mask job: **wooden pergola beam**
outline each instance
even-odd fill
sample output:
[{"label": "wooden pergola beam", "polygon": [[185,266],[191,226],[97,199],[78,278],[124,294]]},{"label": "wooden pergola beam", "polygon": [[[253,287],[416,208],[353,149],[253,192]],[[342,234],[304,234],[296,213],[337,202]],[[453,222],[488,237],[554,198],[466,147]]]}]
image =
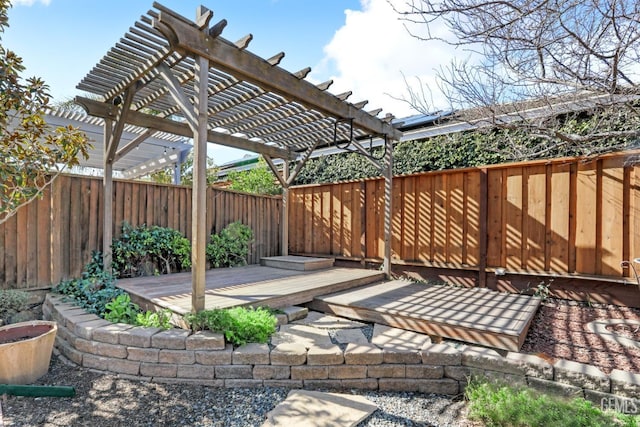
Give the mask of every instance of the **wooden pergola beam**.
[{"label": "wooden pergola beam", "polygon": [[393,140],[399,140],[402,134],[390,124],[380,120],[355,106],[344,102],[303,79],[299,79],[294,75],[245,50],[240,50],[233,44],[221,38],[211,36],[186,23],[172,14],[161,12],[151,25],[163,34],[175,50],[208,59],[211,65],[230,74],[299,103],[329,116],[341,118],[353,118],[355,125],[374,135],[386,135]]},{"label": "wooden pergola beam", "polygon": [[[264,144],[260,142],[247,139],[209,130],[207,134],[207,140],[210,142],[231,147],[254,152],[276,158],[280,158],[288,160],[296,160],[297,154],[290,150]],[[187,123],[182,123],[169,119],[151,115],[132,110],[127,113],[127,123],[129,124],[191,138],[193,137],[193,131]],[[113,120],[115,115],[115,107],[110,104],[79,96],[75,98],[75,102],[83,106],[89,115],[103,118],[104,119]]]}]

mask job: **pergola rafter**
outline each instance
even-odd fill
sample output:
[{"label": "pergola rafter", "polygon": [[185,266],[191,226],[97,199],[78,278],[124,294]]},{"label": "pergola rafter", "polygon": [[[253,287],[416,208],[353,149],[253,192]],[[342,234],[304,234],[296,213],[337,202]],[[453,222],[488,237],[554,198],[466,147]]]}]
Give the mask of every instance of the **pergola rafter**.
[{"label": "pergola rafter", "polygon": [[[385,272],[390,273],[391,194],[391,147],[393,142],[400,139],[401,133],[390,124],[390,117],[377,118],[381,110],[364,111],[365,101],[353,104],[346,101],[351,92],[335,95],[328,92],[331,81],[315,85],[305,80],[310,68],[291,73],[278,66],[285,54],[279,53],[265,60],[247,50],[252,38],[250,34],[233,43],[221,37],[227,21],[208,26],[214,13],[201,6],[193,22],[154,2],[153,9],[140,19],[79,84],[77,88],[99,96],[99,101],[80,96],[77,100],[90,115],[103,118],[105,123],[105,198],[110,199],[112,162],[133,149],[138,141],[155,132],[165,132],[194,138],[194,168],[192,249],[193,253],[193,311],[204,308],[204,275],[206,236],[208,232],[205,228],[206,182],[205,178],[207,141],[262,154],[284,187],[282,228],[283,254],[287,254],[288,200],[288,187],[314,150],[332,145],[347,139],[355,151],[368,155],[367,150],[357,141],[373,137],[382,137],[386,145],[386,157],[380,161],[370,158],[386,176],[385,253]],[[147,128],[147,132],[123,147],[119,147],[119,135],[126,124]],[[105,202],[105,260],[109,261],[112,223],[110,208]],[[277,158],[286,160],[281,174],[272,160]],[[298,162],[290,174],[288,161]]]}]

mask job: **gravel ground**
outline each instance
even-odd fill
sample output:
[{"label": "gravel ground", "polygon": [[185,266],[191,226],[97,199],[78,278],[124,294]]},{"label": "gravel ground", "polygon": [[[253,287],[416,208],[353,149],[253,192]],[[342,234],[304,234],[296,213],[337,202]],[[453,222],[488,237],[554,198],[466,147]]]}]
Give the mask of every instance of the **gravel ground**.
[{"label": "gravel ground", "polygon": [[[124,379],[74,366],[54,354],[48,374],[39,380],[39,384],[73,386],[77,389],[75,398],[42,398],[6,396],[1,400],[0,427],[5,426],[221,426],[227,427],[261,426],[268,412],[287,397],[289,390],[281,388],[230,389],[178,384],[160,384]],[[412,393],[392,393],[353,391],[368,398],[381,408],[358,426],[466,426],[473,425],[466,420],[466,406],[462,400],[443,396]]]}]

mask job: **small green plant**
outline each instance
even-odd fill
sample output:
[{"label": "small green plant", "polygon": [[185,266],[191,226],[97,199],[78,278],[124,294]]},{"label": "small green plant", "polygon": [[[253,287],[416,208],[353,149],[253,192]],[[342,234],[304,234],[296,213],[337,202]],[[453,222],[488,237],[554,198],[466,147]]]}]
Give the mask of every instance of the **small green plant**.
[{"label": "small green plant", "polygon": [[11,290],[0,290],[0,325],[9,323],[11,317],[27,308],[27,304],[29,296],[27,292],[20,290]]},{"label": "small green plant", "polygon": [[112,243],[113,262],[113,268],[117,273],[119,277],[134,277],[146,275],[163,274],[185,270],[191,268],[191,249],[189,240],[178,231],[170,228],[143,225],[135,227],[123,221],[121,237]]},{"label": "small green plant", "polygon": [[104,319],[114,323],[122,323],[133,324],[137,318],[140,311],[139,306],[131,301],[129,294],[125,293],[119,295],[110,302],[105,305]]},{"label": "small green plant", "polygon": [[239,266],[246,265],[249,250],[249,246],[253,239],[253,231],[247,226],[239,222],[232,222],[219,233],[211,235],[209,244],[207,245],[206,252],[207,259],[213,268]]},{"label": "small green plant", "polygon": [[532,288],[529,283],[527,288],[521,291],[521,294],[525,294],[532,295],[538,297],[543,301],[545,301],[549,298],[550,294],[550,287],[554,279],[550,279],[548,284],[544,281],[540,281],[537,286]]},{"label": "small green plant", "polygon": [[110,303],[116,297],[124,293],[124,291],[115,287],[115,277],[104,270],[102,262],[102,255],[99,251],[94,251],[90,262],[86,265],[80,278],[62,281],[52,289],[56,292],[66,296],[68,300],[83,308],[88,312],[102,316],[106,309],[106,304]]},{"label": "small green plant", "polygon": [[560,427],[575,427],[638,426],[638,418],[633,416],[603,411],[585,399],[577,398],[569,400],[542,394],[526,388],[515,388],[507,385],[488,382],[482,379],[474,379],[466,386],[465,395],[469,402],[469,418],[473,420],[481,420],[486,426],[505,427],[549,426]]},{"label": "small green plant", "polygon": [[215,332],[224,333],[226,340],[237,346],[252,342],[261,343],[266,343],[270,337],[276,330],[277,319],[268,309],[260,307],[256,308],[235,307],[227,309],[215,309],[202,311],[196,314],[189,314],[184,318],[194,331],[207,329]]},{"label": "small green plant", "polygon": [[135,320],[135,324],[139,326],[148,327],[156,327],[164,329],[170,329],[173,327],[171,323],[171,311],[166,309],[155,312],[149,311],[138,313]]}]

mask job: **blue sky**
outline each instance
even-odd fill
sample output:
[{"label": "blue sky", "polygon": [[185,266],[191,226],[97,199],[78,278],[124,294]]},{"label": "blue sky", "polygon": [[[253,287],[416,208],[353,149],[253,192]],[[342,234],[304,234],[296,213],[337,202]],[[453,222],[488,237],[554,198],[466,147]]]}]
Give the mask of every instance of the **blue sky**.
[{"label": "blue sky", "polygon": [[[437,44],[421,42],[411,37],[385,0],[165,0],[159,2],[190,19],[195,19],[195,9],[201,4],[214,11],[213,23],[225,18],[229,23],[221,36],[234,41],[251,32],[254,37],[248,49],[265,58],[284,50],[286,56],[280,65],[292,73],[310,65],[313,69],[307,80],[318,82],[334,79],[330,92],[337,93],[352,90],[354,94],[349,101],[369,100],[368,109],[383,108],[382,115],[389,113],[402,117],[415,113],[408,105],[392,98],[406,96],[406,85],[403,75],[414,84],[418,78],[432,89],[435,108],[447,108],[433,81],[434,69],[447,64],[454,53],[450,47]],[[25,76],[35,75],[44,79],[56,101],[69,99],[80,93],[74,88],[99,60],[152,5],[152,0],[12,0],[13,6],[9,12],[9,27],[2,37],[2,44],[21,56],[27,69]],[[214,148],[209,151],[217,165],[238,158],[242,153]]]}]

